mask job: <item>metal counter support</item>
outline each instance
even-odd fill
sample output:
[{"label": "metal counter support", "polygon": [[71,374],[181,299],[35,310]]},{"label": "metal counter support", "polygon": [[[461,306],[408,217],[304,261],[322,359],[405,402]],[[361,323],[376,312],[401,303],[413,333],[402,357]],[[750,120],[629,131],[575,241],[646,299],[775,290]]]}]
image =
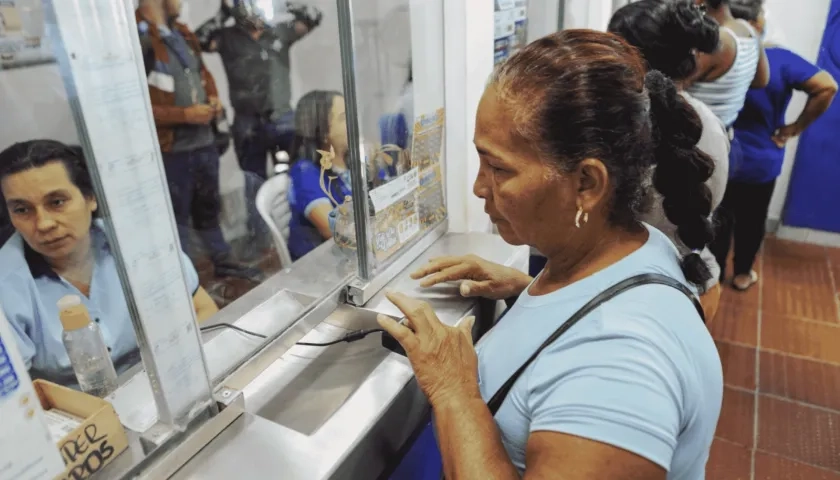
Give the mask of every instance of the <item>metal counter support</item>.
[{"label": "metal counter support", "polygon": [[371,264],[368,245],[368,233],[369,209],[367,199],[367,190],[368,186],[367,171],[361,138],[356,83],[357,79],[353,28],[352,0],[337,0],[338,10],[339,33],[343,83],[346,112],[346,120],[349,150],[349,166],[351,181],[351,188],[355,198],[364,200],[354,202],[353,207],[356,236],[356,246],[358,261],[358,277],[363,281],[369,280]]}]

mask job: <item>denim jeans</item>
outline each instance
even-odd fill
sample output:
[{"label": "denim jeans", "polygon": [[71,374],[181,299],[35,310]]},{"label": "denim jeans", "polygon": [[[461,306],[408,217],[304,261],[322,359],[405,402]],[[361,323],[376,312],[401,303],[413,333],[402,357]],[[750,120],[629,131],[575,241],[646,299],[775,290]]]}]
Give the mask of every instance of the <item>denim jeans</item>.
[{"label": "denim jeans", "polygon": [[289,151],[294,137],[294,112],[290,111],[276,119],[272,119],[267,116],[261,115],[236,114],[232,128],[232,132],[236,154],[241,168],[247,172],[253,172],[261,178],[266,180],[266,161],[267,155],[282,150],[288,151],[290,157],[294,157],[293,153]]},{"label": "denim jeans", "polygon": [[189,255],[190,221],[214,259],[229,254],[230,248],[223,236],[219,222],[219,217],[221,210],[221,201],[219,189],[219,156],[213,145],[192,151],[163,153],[163,161],[182,248]]}]

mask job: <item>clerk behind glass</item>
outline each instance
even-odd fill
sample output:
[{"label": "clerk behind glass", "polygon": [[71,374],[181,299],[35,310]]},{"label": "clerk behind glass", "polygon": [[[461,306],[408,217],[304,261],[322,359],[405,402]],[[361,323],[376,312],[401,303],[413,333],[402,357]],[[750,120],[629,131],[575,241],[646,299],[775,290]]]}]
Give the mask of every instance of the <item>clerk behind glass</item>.
[{"label": "clerk behind glass", "polygon": [[[79,295],[99,326],[119,374],[139,361],[136,337],[117,270],[115,258],[107,239],[105,222],[96,218],[98,206],[80,147],[69,147],[52,140],[35,140],[15,144],[0,153],[0,195],[16,232],[0,249],[0,305],[16,334],[20,351],[33,376],[75,387],[75,377],[61,337],[62,327],[58,316],[57,301],[65,295]],[[187,257],[182,254],[185,275],[199,321],[203,321],[219,310],[199,283],[197,273]]]}]

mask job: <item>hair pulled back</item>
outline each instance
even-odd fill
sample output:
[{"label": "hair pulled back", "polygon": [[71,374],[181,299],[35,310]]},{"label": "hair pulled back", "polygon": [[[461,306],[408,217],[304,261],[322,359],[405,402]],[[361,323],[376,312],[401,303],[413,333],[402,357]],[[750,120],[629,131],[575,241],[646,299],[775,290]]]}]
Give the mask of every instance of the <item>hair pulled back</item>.
[{"label": "hair pulled back", "polygon": [[[0,152],[0,181],[9,176],[32,169],[42,167],[53,162],[61,162],[64,166],[71,181],[87,199],[95,197],[94,188],[84,157],[82,148],[77,145],[66,145],[57,141],[46,139],[36,139],[13,144]],[[0,208],[0,219],[6,220],[7,213],[5,208]],[[5,199],[1,188],[0,191],[0,204],[5,205]]]},{"label": "hair pulled back", "polygon": [[690,0],[641,0],[622,7],[613,14],[608,27],[608,31],[617,34],[639,49],[651,70],[658,70],[675,80],[683,80],[693,75],[697,67],[695,52],[713,53],[719,45],[719,26],[714,20],[708,17]]},{"label": "hair pulled back", "polygon": [[303,159],[318,163],[320,158],[316,150],[329,150],[328,139],[330,124],[330,117],[334,100],[342,96],[339,92],[332,91],[314,90],[304,95],[298,102],[295,113],[295,136],[291,146],[292,161]]},{"label": "hair pulled back", "polygon": [[638,51],[617,35],[589,30],[564,30],[535,41],[497,67],[490,82],[503,106],[512,117],[515,136],[535,148],[542,158],[564,172],[572,171],[586,158],[598,158],[606,167],[613,187],[608,220],[612,224],[624,228],[634,228],[650,205],[650,173],[653,168],[653,185],[661,193],[667,218],[677,226],[678,237],[692,252],[682,259],[681,266],[688,281],[701,286],[712,276],[697,252],[713,239],[709,217],[712,208],[711,193],[705,183],[714,171],[713,161],[695,147],[702,133],[702,123],[696,112],[681,96],[671,80],[659,71],[646,72],[646,67]]}]

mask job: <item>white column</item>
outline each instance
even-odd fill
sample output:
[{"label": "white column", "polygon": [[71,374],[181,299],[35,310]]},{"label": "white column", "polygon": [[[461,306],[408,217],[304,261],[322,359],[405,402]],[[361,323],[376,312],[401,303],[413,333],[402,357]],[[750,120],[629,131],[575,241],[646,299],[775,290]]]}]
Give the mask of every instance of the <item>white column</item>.
[{"label": "white column", "polygon": [[529,0],[527,7],[528,24],[527,39],[529,43],[540,38],[558,31],[559,10],[561,2],[566,0]]},{"label": "white column", "polygon": [[472,142],[475,125],[475,113],[486,83],[493,69],[494,3],[486,0],[444,1],[444,25],[446,125],[446,189],[451,231],[459,232],[474,231],[489,232],[492,228],[490,220],[483,210],[483,202],[472,194],[472,184],[478,172],[479,160]]},{"label": "white column", "polygon": [[585,28],[605,31],[613,11],[613,0],[566,0],[565,6],[564,29],[579,28]]}]

